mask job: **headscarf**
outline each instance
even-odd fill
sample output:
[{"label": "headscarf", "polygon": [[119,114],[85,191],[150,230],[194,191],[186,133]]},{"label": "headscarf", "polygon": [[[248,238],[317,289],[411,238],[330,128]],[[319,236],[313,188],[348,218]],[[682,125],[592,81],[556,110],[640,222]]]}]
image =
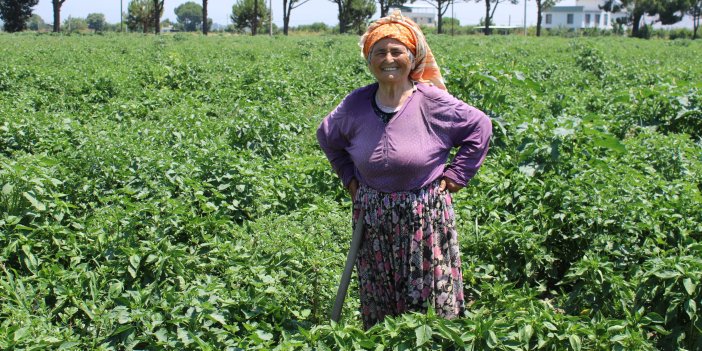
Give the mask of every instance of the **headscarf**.
[{"label": "headscarf", "polygon": [[374,44],[380,40],[386,38],[396,39],[406,46],[414,56],[413,68],[409,75],[412,80],[431,83],[441,89],[446,90],[439,68],[420,28],[414,21],[401,15],[400,11],[396,10],[390,15],[379,19],[370,25],[361,38],[359,44],[362,49],[362,55],[367,61]]}]

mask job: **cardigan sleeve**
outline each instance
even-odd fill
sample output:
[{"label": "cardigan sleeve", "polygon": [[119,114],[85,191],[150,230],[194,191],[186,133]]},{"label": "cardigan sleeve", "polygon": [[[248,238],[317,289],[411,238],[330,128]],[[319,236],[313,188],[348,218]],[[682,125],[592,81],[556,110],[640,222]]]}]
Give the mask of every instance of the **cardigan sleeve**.
[{"label": "cardigan sleeve", "polygon": [[450,133],[453,146],[460,148],[451,162],[445,169],[443,175],[461,186],[466,186],[470,179],[475,175],[482,164],[487,154],[490,139],[492,135],[492,125],[490,120],[485,113],[462,102],[455,109],[455,116]]},{"label": "cardigan sleeve", "polygon": [[342,181],[344,187],[347,188],[354,176],[355,165],[346,149],[350,144],[348,135],[344,130],[344,120],[341,105],[324,118],[317,130],[317,137],[320,147],[324,152],[332,167]]}]

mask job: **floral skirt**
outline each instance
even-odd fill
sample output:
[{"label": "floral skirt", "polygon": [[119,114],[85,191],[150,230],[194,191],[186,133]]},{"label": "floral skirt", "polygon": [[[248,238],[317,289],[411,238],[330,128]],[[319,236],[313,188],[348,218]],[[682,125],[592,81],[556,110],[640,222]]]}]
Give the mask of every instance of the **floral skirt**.
[{"label": "floral skirt", "polygon": [[364,209],[364,235],[356,263],[359,280],[362,319],[366,329],[381,321],[388,315],[394,316],[409,311],[426,312],[430,305],[440,317],[451,318],[462,315],[464,311],[464,298],[460,256],[451,197],[448,191],[439,191],[439,181],[435,182],[421,189],[405,192],[383,193],[363,185],[358,190],[353,214],[354,225],[358,225],[360,207]]}]

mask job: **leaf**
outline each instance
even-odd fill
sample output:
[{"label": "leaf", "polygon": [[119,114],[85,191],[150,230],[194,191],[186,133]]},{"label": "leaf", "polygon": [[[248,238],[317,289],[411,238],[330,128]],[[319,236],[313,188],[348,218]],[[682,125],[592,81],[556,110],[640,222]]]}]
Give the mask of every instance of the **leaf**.
[{"label": "leaf", "polygon": [[12,184],[8,183],[2,187],[2,193],[6,195],[10,195],[14,189],[14,187]]},{"label": "leaf", "polygon": [[46,207],[43,203],[39,201],[27,192],[23,192],[23,196],[28,200],[29,200],[32,205],[36,210],[41,211],[45,211]]},{"label": "leaf", "polygon": [[686,312],[690,319],[694,321],[695,319],[696,311],[697,309],[695,300],[691,299],[690,299],[685,302],[684,307]]},{"label": "leaf", "polygon": [[546,321],[542,323],[546,328],[552,331],[557,331],[558,329],[555,325],[550,322]]},{"label": "leaf", "polygon": [[664,279],[669,279],[677,277],[681,274],[680,273],[676,271],[665,271],[661,272],[655,272],[654,275],[659,278]]},{"label": "leaf", "polygon": [[427,325],[424,325],[420,326],[415,329],[416,339],[416,346],[419,347],[425,344],[430,340],[431,340],[432,333],[432,329]]},{"label": "leaf", "polygon": [[167,330],[164,328],[159,328],[153,335],[155,336],[158,341],[162,343],[166,343],[168,341],[167,334]]},{"label": "leaf", "polygon": [[519,167],[519,171],[524,174],[530,177],[532,177],[535,175],[537,168],[535,164],[530,164],[532,163],[520,166]]},{"label": "leaf", "polygon": [[576,351],[580,351],[582,346],[580,337],[576,335],[570,335],[569,337],[569,341],[572,349]]},{"label": "leaf", "polygon": [[689,295],[693,296],[695,295],[696,285],[690,278],[686,278],[683,280],[683,284],[685,289]]},{"label": "leaf", "polygon": [[28,333],[29,329],[28,327],[24,327],[17,329],[14,333],[13,337],[13,341],[17,342],[18,341],[22,340],[27,333]]},{"label": "leaf", "polygon": [[177,329],[177,335],[178,339],[182,341],[186,346],[192,343],[193,343],[193,341],[190,337],[188,332],[185,330],[179,327]]},{"label": "leaf", "polygon": [[260,339],[264,341],[268,341],[272,340],[273,336],[273,334],[265,331],[260,330],[256,330],[256,334]]},{"label": "leaf", "polygon": [[488,333],[487,345],[491,348],[495,348],[498,344],[498,340],[496,335],[491,329]]},{"label": "leaf", "polygon": [[209,315],[210,319],[214,320],[214,321],[218,322],[224,326],[227,325],[226,320],[221,314],[215,313],[213,313]]},{"label": "leaf", "polygon": [[80,343],[78,342],[63,342],[58,348],[57,350],[67,350],[74,349],[75,347],[80,345]]}]

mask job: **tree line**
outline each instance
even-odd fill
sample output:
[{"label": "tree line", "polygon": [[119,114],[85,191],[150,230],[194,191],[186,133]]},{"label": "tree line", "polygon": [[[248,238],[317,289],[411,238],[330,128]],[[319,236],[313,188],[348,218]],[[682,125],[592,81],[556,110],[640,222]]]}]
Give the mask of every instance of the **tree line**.
[{"label": "tree line", "polygon": [[[632,26],[632,36],[638,37],[642,35],[641,24],[644,16],[653,16],[656,22],[667,25],[679,22],[686,15],[691,15],[693,22],[693,39],[696,39],[702,12],[702,0],[603,0],[599,8],[612,13],[624,11],[629,15],[618,19],[620,24]],[[236,29],[249,30],[253,36],[271,26],[270,9],[267,8],[265,0],[237,0],[232,7],[231,21]],[[127,25],[130,30],[137,31],[160,33],[165,0],[131,0],[128,5],[127,18]],[[329,0],[338,6],[339,33],[353,32],[362,33],[369,20],[377,10],[376,0]],[[31,24],[32,8],[37,5],[39,0],[0,0],[0,15],[5,32],[15,32],[25,30]],[[202,0],[201,4],[191,1],[180,5],[175,10],[179,23],[185,31],[201,30],[206,36],[213,22],[207,16],[208,0]],[[506,2],[517,4],[519,0],[463,0],[485,4],[485,15],[482,21],[484,34],[490,35],[495,12],[499,4]],[[444,33],[444,16],[448,8],[457,0],[425,0],[437,10],[437,33]],[[283,33],[288,36],[290,18],[293,10],[310,0],[283,0]],[[537,7],[536,35],[541,36],[542,13],[557,4],[560,0],[535,0]],[[53,12],[53,32],[61,32],[61,7],[68,0],[52,0]],[[381,17],[387,16],[390,8],[402,6],[406,0],[377,0]],[[92,18],[86,18],[88,27],[97,31],[104,23],[104,15],[92,14]]]}]

